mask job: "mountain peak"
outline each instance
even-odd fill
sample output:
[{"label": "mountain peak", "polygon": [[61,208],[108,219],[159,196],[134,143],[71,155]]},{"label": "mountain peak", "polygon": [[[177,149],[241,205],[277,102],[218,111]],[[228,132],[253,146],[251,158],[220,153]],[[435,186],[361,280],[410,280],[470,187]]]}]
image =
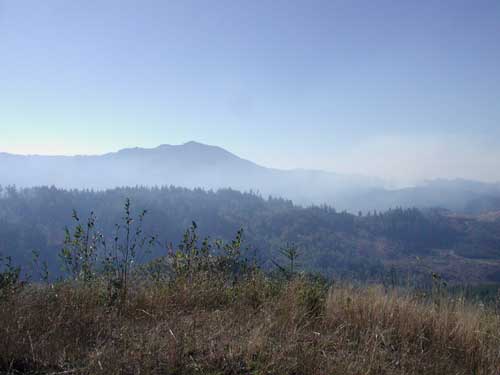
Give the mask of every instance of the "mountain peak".
[{"label": "mountain peak", "polygon": [[181,146],[203,146],[205,147],[209,145],[207,145],[199,142],[193,141],[189,141],[185,143]]},{"label": "mountain peak", "polygon": [[199,148],[197,149],[206,148],[220,148],[216,146],[213,146],[198,142],[194,141],[190,141],[180,144],[162,144],[156,147],[156,149],[161,149],[182,148]]},{"label": "mountain peak", "polygon": [[[190,163],[194,167],[198,167],[209,164],[220,163],[238,163],[253,164],[252,162],[242,159],[228,151],[218,146],[209,145],[194,141],[190,141],[182,144],[162,144],[153,148],[133,148],[123,149],[115,153],[108,154],[113,158],[123,156],[145,158],[151,160],[151,158],[157,161],[161,159],[164,162],[169,161],[175,164],[180,165],[184,163]],[[143,158],[141,162],[146,162]]]}]

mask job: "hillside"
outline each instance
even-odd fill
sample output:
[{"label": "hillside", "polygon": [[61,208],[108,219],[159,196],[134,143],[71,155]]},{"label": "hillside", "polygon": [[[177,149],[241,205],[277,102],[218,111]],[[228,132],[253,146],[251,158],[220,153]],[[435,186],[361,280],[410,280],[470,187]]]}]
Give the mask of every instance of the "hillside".
[{"label": "hillside", "polygon": [[121,222],[125,198],[130,198],[135,212],[148,209],[144,222],[144,232],[158,237],[158,244],[153,247],[147,259],[165,254],[165,244],[180,242],[185,231],[195,220],[200,236],[229,240],[238,229],[243,228],[245,242],[249,249],[249,256],[255,257],[264,268],[272,268],[273,262],[280,259],[280,249],[288,243],[295,243],[301,251],[300,263],[304,270],[319,272],[327,277],[369,280],[381,280],[390,276],[393,280],[395,271],[399,282],[407,282],[410,275],[414,282],[430,281],[430,273],[438,273],[449,283],[496,283],[500,281],[500,221],[495,217],[454,215],[446,211],[432,210],[400,209],[354,215],[326,206],[301,207],[282,199],[264,199],[254,194],[244,194],[233,190],[205,191],[170,187],[153,189],[139,188],[116,189],[99,192],[85,191],[69,191],[52,188],[39,188],[19,190],[5,189],[0,200],[0,253],[12,256],[17,264],[30,265],[33,250],[38,250],[44,259],[48,260],[53,272],[58,273],[58,256],[64,240],[64,228],[76,225],[71,219],[73,208],[84,221],[92,211],[97,216],[96,227],[109,238],[113,235],[114,225]]},{"label": "hillside", "polygon": [[[476,181],[471,181],[459,179],[453,180],[435,180],[427,181],[417,186],[392,190],[380,189],[374,189],[368,192],[356,195],[357,205],[366,209],[370,209],[385,210],[389,208],[400,207],[438,208],[444,208],[452,211],[457,212],[475,215],[492,211],[496,211],[500,209],[500,184],[496,183],[484,183]],[[350,203],[352,206],[356,203]]]}]

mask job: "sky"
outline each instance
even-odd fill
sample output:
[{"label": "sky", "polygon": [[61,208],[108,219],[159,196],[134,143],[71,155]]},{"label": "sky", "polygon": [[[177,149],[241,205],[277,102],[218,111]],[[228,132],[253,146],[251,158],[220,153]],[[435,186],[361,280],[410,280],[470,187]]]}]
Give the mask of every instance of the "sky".
[{"label": "sky", "polygon": [[27,154],[98,154],[130,147],[154,147],[160,144],[180,144],[191,140],[220,146],[265,166],[281,168],[309,168],[382,177],[400,183],[412,183],[424,179],[457,177],[490,181],[500,181],[500,4],[499,0],[361,1],[353,0],[255,1],[225,0],[0,0],[0,151]]}]

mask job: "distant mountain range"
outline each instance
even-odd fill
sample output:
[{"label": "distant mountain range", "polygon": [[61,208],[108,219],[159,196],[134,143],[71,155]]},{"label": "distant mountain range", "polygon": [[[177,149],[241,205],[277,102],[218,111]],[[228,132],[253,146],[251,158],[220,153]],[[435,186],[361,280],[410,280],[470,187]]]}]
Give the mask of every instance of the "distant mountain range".
[{"label": "distant mountain range", "polygon": [[374,189],[367,193],[357,195],[354,201],[346,202],[349,207],[363,207],[367,209],[385,210],[389,208],[400,207],[441,208],[456,212],[475,215],[488,212],[500,211],[500,183],[488,183],[458,179],[449,180],[439,179],[437,180],[427,181],[417,186],[394,190],[380,189]]},{"label": "distant mountain range", "polygon": [[0,185],[14,185],[21,187],[52,185],[63,188],[90,189],[103,189],[121,186],[154,186],[171,185],[193,188],[215,189],[228,188],[245,191],[255,191],[266,197],[269,195],[291,199],[298,204],[319,204],[326,203],[350,211],[384,210],[395,206],[438,207],[465,213],[479,213],[500,210],[500,184],[492,184],[462,180],[436,180],[425,183],[420,186],[396,190],[385,189],[383,181],[377,178],[339,174],[316,170],[283,170],[267,168],[241,158],[219,147],[192,142],[181,145],[162,145],[152,149],[132,148],[102,155],[84,156],[55,156],[0,154]]}]

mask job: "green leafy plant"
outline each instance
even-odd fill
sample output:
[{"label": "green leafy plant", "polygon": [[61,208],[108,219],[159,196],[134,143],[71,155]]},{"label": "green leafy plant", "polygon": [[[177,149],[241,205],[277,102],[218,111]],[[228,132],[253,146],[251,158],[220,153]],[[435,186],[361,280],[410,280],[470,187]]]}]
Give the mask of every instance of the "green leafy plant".
[{"label": "green leafy plant", "polygon": [[49,263],[45,260],[41,261],[40,252],[33,249],[32,254],[32,276],[34,276],[36,272],[37,273],[37,277],[45,283],[48,284],[50,279],[50,274],[48,264]]},{"label": "green leafy plant", "polygon": [[59,255],[65,272],[71,279],[87,284],[99,278],[104,279],[108,285],[109,299],[112,304],[118,297],[122,302],[126,301],[132,272],[139,255],[143,255],[148,252],[155,242],[156,237],[143,234],[143,221],[148,211],[142,210],[136,217],[132,214],[130,199],[127,198],[124,205],[124,214],[120,223],[116,224],[114,233],[111,241],[103,234],[95,228],[97,219],[93,211],[84,225],[74,209],[73,218],[76,224],[72,232],[66,227],[64,245]]},{"label": "green leafy plant", "polygon": [[0,256],[0,299],[5,299],[14,294],[25,284],[21,280],[21,268],[13,265],[11,256],[5,256],[7,257]]},{"label": "green leafy plant", "polygon": [[129,198],[127,198],[124,205],[124,214],[121,223],[115,225],[115,231],[111,245],[109,247],[105,237],[101,236],[101,244],[105,255],[103,262],[103,273],[107,282],[110,300],[112,303],[119,297],[122,302],[126,301],[131,277],[132,271],[138,260],[138,257],[148,253],[156,241],[156,236],[146,236],[143,231],[143,223],[148,210],[141,211],[134,219],[131,208],[131,203]]},{"label": "green leafy plant", "polygon": [[60,252],[59,256],[62,262],[63,269],[73,280],[88,283],[95,277],[97,258],[97,253],[102,235],[95,230],[96,216],[92,211],[86,223],[82,224],[77,212],[73,210],[73,218],[76,223],[74,230],[70,231],[66,226],[65,231],[65,237],[63,247]]},{"label": "green leafy plant", "polygon": [[292,243],[287,243],[286,246],[281,248],[279,253],[286,259],[287,263],[285,266],[279,264],[277,261],[272,261],[285,278],[290,279],[294,277],[297,273],[297,266],[298,268],[297,260],[301,255],[296,245]]},{"label": "green leafy plant", "polygon": [[203,273],[208,276],[212,276],[235,279],[238,275],[245,273],[249,269],[247,259],[243,257],[241,251],[243,239],[243,229],[239,230],[234,239],[230,242],[226,243],[221,240],[211,241],[209,237],[204,238],[200,245],[200,241],[197,232],[197,224],[193,221],[192,224],[185,232],[181,243],[177,249],[170,248],[168,255],[173,273],[173,277],[186,277],[191,280],[195,275],[199,275]]}]

